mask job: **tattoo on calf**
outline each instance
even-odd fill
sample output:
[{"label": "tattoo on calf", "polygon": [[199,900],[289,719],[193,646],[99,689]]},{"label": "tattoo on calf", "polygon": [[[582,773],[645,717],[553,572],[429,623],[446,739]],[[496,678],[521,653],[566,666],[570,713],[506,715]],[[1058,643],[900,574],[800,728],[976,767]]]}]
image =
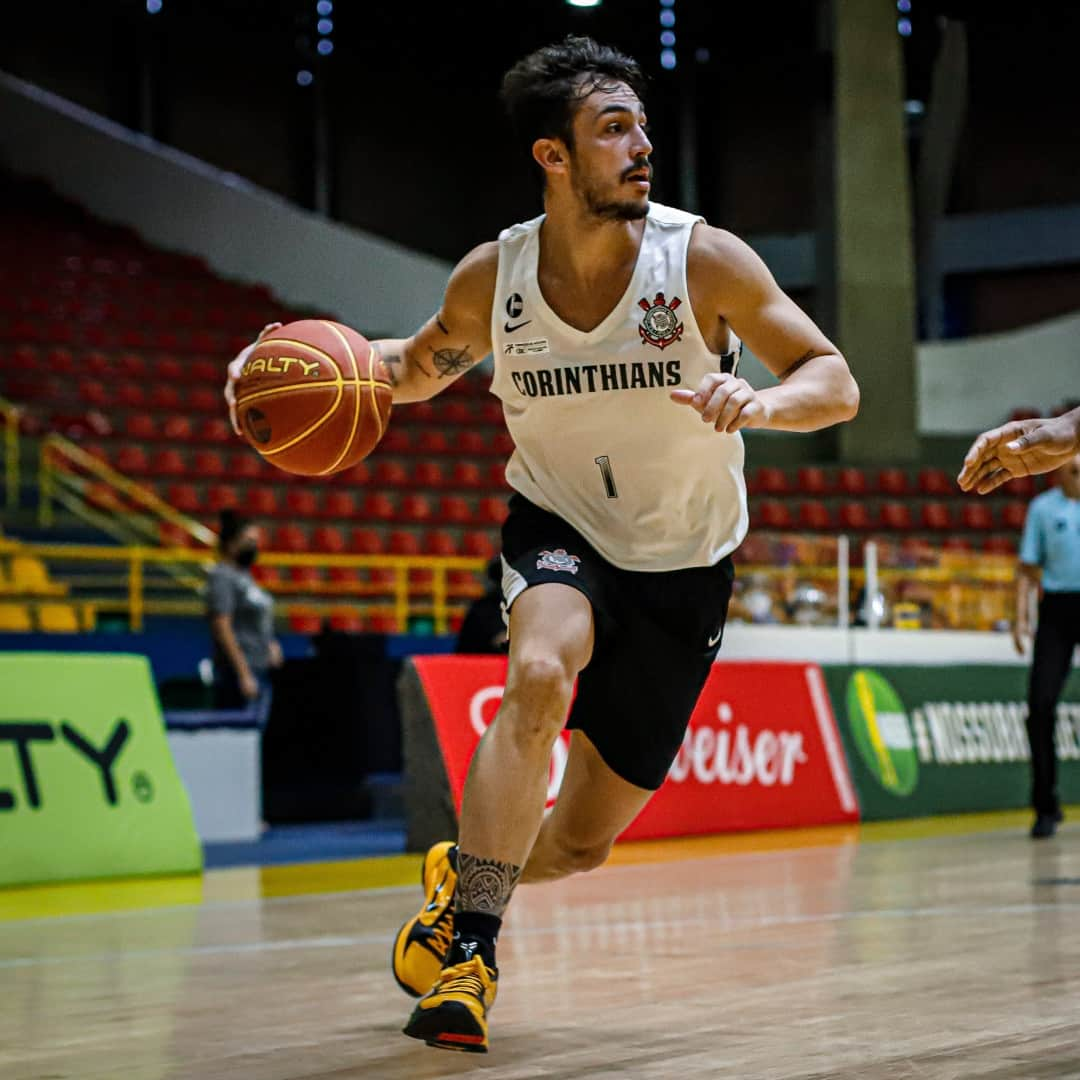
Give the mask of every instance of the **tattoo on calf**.
[{"label": "tattoo on calf", "polygon": [[475,360],[469,353],[469,346],[462,349],[446,349],[432,350],[434,364],[440,378],[448,376],[455,376],[466,370],[474,364]]},{"label": "tattoo on calf", "polygon": [[458,879],[455,895],[455,908],[459,911],[480,912],[502,917],[523,869],[513,864],[480,858],[459,850],[458,859]]}]

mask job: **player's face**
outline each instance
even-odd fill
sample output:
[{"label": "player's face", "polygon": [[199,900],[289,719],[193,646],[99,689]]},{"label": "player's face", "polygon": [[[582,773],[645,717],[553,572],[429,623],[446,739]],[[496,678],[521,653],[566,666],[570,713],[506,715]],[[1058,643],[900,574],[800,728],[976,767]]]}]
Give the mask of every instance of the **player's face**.
[{"label": "player's face", "polygon": [[1080,499],[1080,453],[1059,469],[1059,483],[1065,495],[1072,499]]},{"label": "player's face", "polygon": [[570,178],[573,189],[590,213],[609,220],[638,220],[646,216],[652,171],[648,158],[653,149],[646,133],[647,124],[642,104],[625,84],[617,83],[610,87],[594,90],[580,103],[573,122],[574,145],[570,153]]}]

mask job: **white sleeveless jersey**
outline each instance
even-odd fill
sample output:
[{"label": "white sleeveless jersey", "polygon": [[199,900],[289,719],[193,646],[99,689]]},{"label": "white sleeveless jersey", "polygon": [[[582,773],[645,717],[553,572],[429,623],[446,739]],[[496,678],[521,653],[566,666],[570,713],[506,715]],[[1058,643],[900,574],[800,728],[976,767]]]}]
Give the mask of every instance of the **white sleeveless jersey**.
[{"label": "white sleeveless jersey", "polygon": [[691,407],[672,402],[668,394],[676,386],[695,390],[706,373],[735,369],[741,344],[724,358],[709,351],[692,313],[686,278],[686,256],[692,229],[702,218],[653,203],[647,216],[636,266],[625,294],[600,325],[585,333],[564,323],[546,304],[538,284],[539,237],[543,216],[503,231],[499,237],[499,259],[492,327],[494,371],[492,390],[502,401],[508,428],[516,447],[506,469],[508,484],[530,501],[568,521],[610,563],[629,570],[662,571],[712,565],[738,547],[748,527],[742,435],[717,433]]}]

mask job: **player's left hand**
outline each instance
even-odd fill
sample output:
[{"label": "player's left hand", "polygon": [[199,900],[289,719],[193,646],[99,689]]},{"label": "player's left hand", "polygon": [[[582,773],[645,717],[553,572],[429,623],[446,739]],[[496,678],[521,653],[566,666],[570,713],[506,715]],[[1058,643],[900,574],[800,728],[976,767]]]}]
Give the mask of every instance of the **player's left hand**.
[{"label": "player's left hand", "polygon": [[744,428],[758,428],[767,426],[771,416],[771,411],[766,403],[746,380],[727,373],[711,373],[704,377],[696,392],[682,388],[671,391],[670,397],[675,402],[689,406],[699,413],[703,422],[712,424],[718,432],[734,433]]}]

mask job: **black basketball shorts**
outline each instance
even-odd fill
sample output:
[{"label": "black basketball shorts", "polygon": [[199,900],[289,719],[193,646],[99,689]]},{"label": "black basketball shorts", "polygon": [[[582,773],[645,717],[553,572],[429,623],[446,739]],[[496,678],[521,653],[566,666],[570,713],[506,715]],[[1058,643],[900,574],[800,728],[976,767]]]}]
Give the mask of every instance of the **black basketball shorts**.
[{"label": "black basketball shorts", "polygon": [[680,747],[691,714],[720,646],[732,587],[733,568],[729,557],[711,567],[652,572],[622,570],[606,560],[568,523],[514,493],[503,529],[503,594],[506,613],[524,589],[547,582],[575,587],[589,599],[594,612],[595,638],[592,658],[581,674],[566,727],[584,731],[603,759],[618,776],[639,787],[656,790],[662,783]]}]

